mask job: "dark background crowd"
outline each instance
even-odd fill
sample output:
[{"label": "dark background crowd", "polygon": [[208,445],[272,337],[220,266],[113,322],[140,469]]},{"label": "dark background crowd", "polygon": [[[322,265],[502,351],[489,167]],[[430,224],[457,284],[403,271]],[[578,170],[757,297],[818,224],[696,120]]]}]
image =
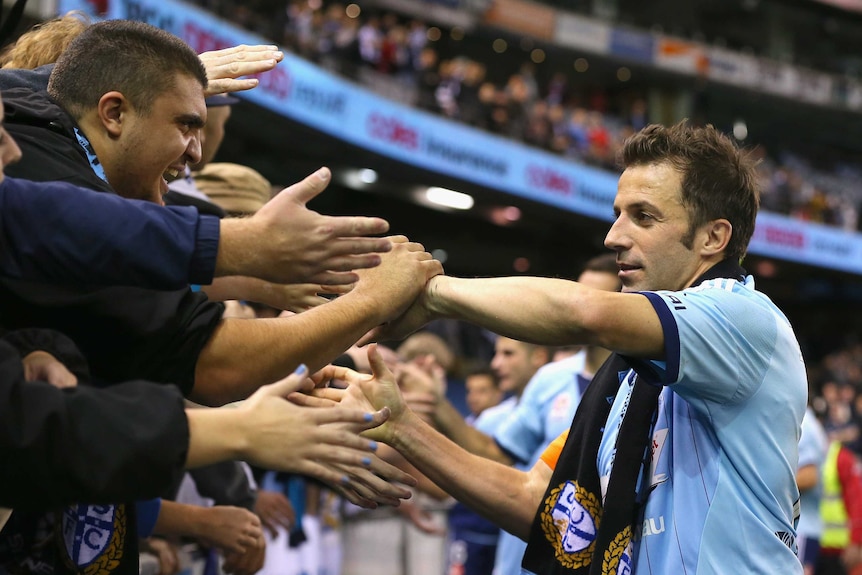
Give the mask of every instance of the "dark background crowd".
[{"label": "dark background crowd", "polygon": [[[476,48],[491,42],[489,33],[434,26],[415,18],[384,11],[364,10],[355,5],[297,0],[293,2],[238,2],[198,0],[201,5],[223,17],[292,50],[299,55],[358,82],[382,95],[475,127],[603,169],[615,170],[615,154],[626,137],[652,121],[646,89],[623,76],[613,83],[588,78],[589,61],[582,57],[564,71],[547,63],[543,49],[537,57],[533,42],[507,49],[520,52],[521,57],[494,58],[507,42],[498,38],[492,50]],[[862,198],[862,166],[852,154],[807,144],[801,133],[798,141],[756,141],[743,135],[744,143],[761,160],[762,206],[767,210],[852,231],[860,229],[859,209]],[[705,90],[696,93],[693,120],[710,123],[709,97]],[[732,132],[735,126],[719,126]]]}]

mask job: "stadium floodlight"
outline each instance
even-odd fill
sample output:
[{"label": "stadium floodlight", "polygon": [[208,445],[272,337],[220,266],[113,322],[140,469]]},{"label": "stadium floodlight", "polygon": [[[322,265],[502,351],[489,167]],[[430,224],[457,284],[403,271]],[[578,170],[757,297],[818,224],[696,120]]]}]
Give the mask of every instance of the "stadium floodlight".
[{"label": "stadium floodlight", "polygon": [[376,171],[369,168],[359,169],[358,174],[359,180],[363,183],[368,185],[376,183],[378,179],[378,175]]},{"label": "stadium floodlight", "polygon": [[427,200],[434,204],[450,208],[462,210],[467,210],[473,207],[474,203],[473,197],[464,193],[440,187],[429,187],[426,191],[425,195]]},{"label": "stadium floodlight", "polygon": [[732,132],[735,138],[739,141],[745,140],[748,136],[748,128],[746,122],[742,119],[737,119],[733,124]]}]

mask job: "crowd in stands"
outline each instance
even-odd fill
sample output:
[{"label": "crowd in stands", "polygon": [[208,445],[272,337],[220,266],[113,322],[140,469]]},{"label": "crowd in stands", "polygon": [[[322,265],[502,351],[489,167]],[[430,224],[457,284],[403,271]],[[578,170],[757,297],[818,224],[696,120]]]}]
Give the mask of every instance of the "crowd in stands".
[{"label": "crowd in stands", "polygon": [[818,388],[812,400],[812,406],[822,421],[827,432],[852,447],[854,451],[862,455],[862,366],[862,344],[856,342],[827,355],[815,370],[813,384]]},{"label": "crowd in stands", "polygon": [[[613,97],[603,88],[575,86],[568,75],[559,71],[543,82],[531,61],[506,78],[491,78],[488,69],[491,64],[462,56],[441,59],[435,46],[436,37],[424,22],[390,13],[377,14],[358,10],[346,10],[344,4],[296,0],[290,3],[265,1],[245,2],[198,0],[199,4],[229,20],[276,41],[301,56],[362,83],[385,96],[401,99],[422,109],[604,169],[615,169],[615,155],[624,139],[650,121],[645,95],[630,91]],[[862,180],[862,165],[851,162],[819,164],[799,154],[783,150],[766,150],[757,144],[752,151],[762,158],[761,167],[763,209],[852,231],[858,230],[862,190],[855,184]],[[397,80],[395,91],[385,78]]]}]

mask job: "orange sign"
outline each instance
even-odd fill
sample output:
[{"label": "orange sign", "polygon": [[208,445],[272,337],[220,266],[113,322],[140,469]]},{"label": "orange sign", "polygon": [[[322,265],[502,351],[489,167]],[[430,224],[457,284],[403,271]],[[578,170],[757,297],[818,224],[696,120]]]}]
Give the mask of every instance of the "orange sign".
[{"label": "orange sign", "polygon": [[556,11],[552,8],[524,0],[494,0],[492,5],[486,12],[484,18],[485,23],[512,31],[544,40],[550,40],[554,37]]}]

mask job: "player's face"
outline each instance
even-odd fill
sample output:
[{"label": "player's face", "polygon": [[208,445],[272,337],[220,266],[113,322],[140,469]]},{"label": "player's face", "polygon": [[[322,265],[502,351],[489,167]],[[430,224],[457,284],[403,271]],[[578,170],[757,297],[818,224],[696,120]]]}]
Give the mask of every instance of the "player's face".
[{"label": "player's face", "polygon": [[699,275],[702,259],[691,249],[682,243],[689,230],[689,215],[681,201],[681,174],[668,163],[628,167],[620,177],[614,207],[616,218],[605,239],[605,245],[616,252],[620,278],[624,291],[680,290],[686,287]]},{"label": "player's face", "polygon": [[501,398],[502,394],[495,383],[493,377],[487,374],[475,374],[467,377],[465,382],[466,392],[466,402],[471,412],[475,415],[479,415],[482,411],[499,403]]},{"label": "player's face", "polygon": [[490,365],[498,377],[500,390],[506,393],[520,393],[541,364],[536,362],[534,355],[536,352],[534,347],[519,341],[501,336],[497,338],[495,346],[495,354]]}]

